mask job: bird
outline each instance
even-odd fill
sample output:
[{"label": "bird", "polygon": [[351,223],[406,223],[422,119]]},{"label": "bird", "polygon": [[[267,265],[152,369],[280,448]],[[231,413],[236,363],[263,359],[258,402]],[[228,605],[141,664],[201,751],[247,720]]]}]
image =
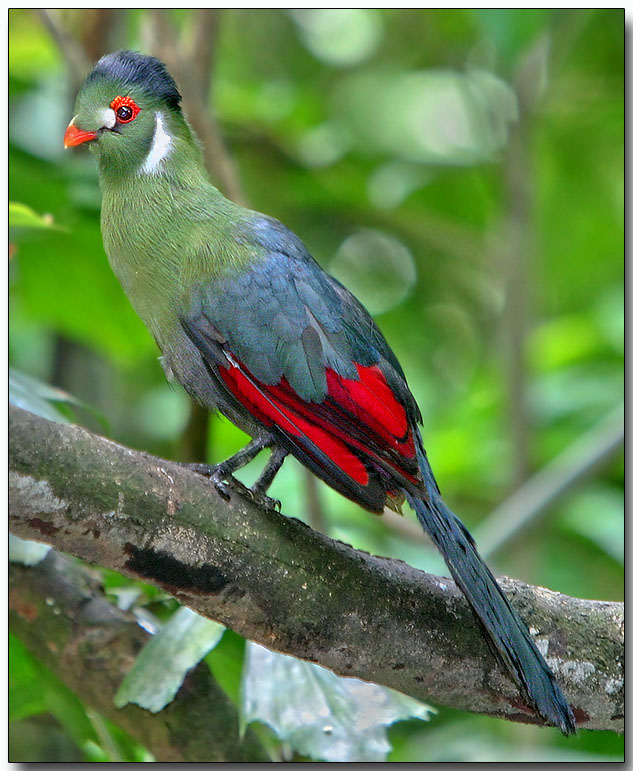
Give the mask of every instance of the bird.
[{"label": "bird", "polygon": [[292,455],[325,483],[370,512],[398,511],[406,500],[443,558],[484,631],[487,640],[528,703],[545,723],[558,727],[566,736],[575,732],[575,715],[526,627],[479,554],[471,534],[442,499],[421,438],[421,414],[399,362],[374,320],[356,297],[320,267],[299,238],[279,221],[228,200],[209,180],[199,140],[183,113],[178,85],[159,59],[133,51],[116,51],[100,58],[78,91],[74,115],[64,134],[65,148],[87,145],[96,159],[102,196],[101,229],[107,259],[132,305],[157,342],[166,378],[178,380],[191,397],[209,410],[217,410],[252,437],[252,441],[232,457],[214,467],[214,479],[225,479],[268,447],[271,451],[267,465],[251,489],[263,497],[287,455]]}]

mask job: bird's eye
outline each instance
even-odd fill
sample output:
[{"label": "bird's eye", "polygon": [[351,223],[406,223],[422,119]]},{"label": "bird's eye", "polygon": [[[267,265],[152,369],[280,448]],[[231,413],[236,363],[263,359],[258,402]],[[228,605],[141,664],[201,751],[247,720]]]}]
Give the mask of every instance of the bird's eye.
[{"label": "bird's eye", "polygon": [[141,108],[128,96],[118,96],[111,102],[110,107],[115,113],[118,123],[128,123],[135,119]]}]

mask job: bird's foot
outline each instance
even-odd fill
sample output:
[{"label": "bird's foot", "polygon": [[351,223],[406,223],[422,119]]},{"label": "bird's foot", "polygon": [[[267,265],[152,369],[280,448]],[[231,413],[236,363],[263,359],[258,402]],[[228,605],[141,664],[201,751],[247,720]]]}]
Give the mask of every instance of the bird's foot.
[{"label": "bird's foot", "polygon": [[256,482],[248,491],[253,501],[259,505],[263,506],[265,508],[279,512],[281,511],[281,501],[277,499],[268,496],[264,490],[260,490]]},{"label": "bird's foot", "polygon": [[281,511],[281,502],[268,496],[262,491],[257,488],[256,484],[249,488],[233,476],[217,477],[215,474],[212,478],[216,490],[225,500],[230,500],[230,490],[232,489],[252,501],[256,505],[268,510]]},{"label": "bird's foot", "polygon": [[187,469],[210,479],[219,495],[225,500],[229,501],[231,498],[230,492],[231,482],[240,483],[232,477],[230,469],[223,468],[223,463],[215,465],[200,463],[181,463],[180,465]]},{"label": "bird's foot", "polygon": [[265,468],[251,488],[251,493],[259,503],[265,507],[277,511],[281,511],[281,501],[267,496],[267,492],[282,464],[287,455],[287,451],[280,447],[274,446]]},{"label": "bird's foot", "polygon": [[180,463],[181,466],[210,479],[219,495],[228,502],[231,498],[231,488],[248,498],[258,505],[270,510],[281,511],[281,502],[266,495],[265,489],[259,484],[259,480],[250,488],[244,485],[231,474],[232,469],[225,468],[223,463],[215,465],[200,463]]},{"label": "bird's foot", "polygon": [[256,437],[247,446],[225,461],[216,465],[212,465],[201,463],[181,463],[183,467],[209,478],[213,483],[218,494],[226,500],[230,500],[230,489],[232,488],[264,508],[280,511],[281,507],[280,501],[267,496],[266,493],[275,476],[282,464],[287,453],[284,449],[274,446],[265,468],[251,489],[246,487],[232,476],[234,472],[245,465],[251,460],[263,449],[270,446],[270,440],[262,437]]},{"label": "bird's foot", "polygon": [[207,477],[211,477],[215,475],[218,468],[218,466],[209,464],[201,463],[190,463],[180,463],[179,465],[187,469],[196,473]]},{"label": "bird's foot", "polygon": [[281,502],[268,496],[254,485],[251,489],[231,475],[224,475],[212,474],[211,479],[218,494],[227,501],[231,499],[231,491],[236,492],[248,499],[258,506],[270,510],[281,511]]}]

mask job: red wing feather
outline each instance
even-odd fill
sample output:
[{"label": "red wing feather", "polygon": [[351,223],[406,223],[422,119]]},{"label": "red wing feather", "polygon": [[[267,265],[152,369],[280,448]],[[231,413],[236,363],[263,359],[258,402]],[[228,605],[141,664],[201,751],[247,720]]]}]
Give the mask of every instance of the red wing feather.
[{"label": "red wing feather", "polygon": [[326,370],[328,395],[322,403],[312,403],[302,400],[284,378],[275,386],[263,384],[256,380],[240,362],[232,359],[232,366],[218,368],[222,379],[235,398],[256,418],[267,426],[273,425],[287,436],[292,437],[321,468],[327,477],[327,469],[311,449],[315,447],[339,470],[358,485],[367,486],[378,469],[388,492],[407,482],[417,487],[419,483],[418,468],[413,435],[404,409],[393,394],[379,368],[356,365],[359,376],[357,381],[343,378],[331,369]]},{"label": "red wing feather", "polygon": [[244,373],[240,368],[233,366],[229,368],[220,368],[220,373],[226,385],[237,399],[257,418],[266,426],[275,425],[284,432],[298,438],[306,437],[346,474],[359,484],[366,485],[368,481],[368,472],[361,460],[341,441],[333,435],[300,415],[298,411],[286,403],[289,394],[294,394],[294,400],[299,406],[304,404],[283,379],[284,386],[265,386]]},{"label": "red wing feather", "polygon": [[404,408],[391,391],[382,372],[377,365],[366,367],[356,364],[359,377],[358,381],[343,378],[331,369],[326,370],[329,398],[338,406],[357,418],[361,424],[382,438],[398,455],[409,459],[415,457],[415,447],[407,416]]}]

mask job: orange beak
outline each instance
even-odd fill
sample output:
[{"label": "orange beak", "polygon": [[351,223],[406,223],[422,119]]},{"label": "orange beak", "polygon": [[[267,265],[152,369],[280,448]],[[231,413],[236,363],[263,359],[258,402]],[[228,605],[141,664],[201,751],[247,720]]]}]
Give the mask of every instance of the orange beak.
[{"label": "orange beak", "polygon": [[73,118],[66,129],[64,136],[64,147],[67,148],[76,146],[88,141],[96,140],[97,136],[97,132],[83,130],[77,127],[74,123],[75,118]]}]

